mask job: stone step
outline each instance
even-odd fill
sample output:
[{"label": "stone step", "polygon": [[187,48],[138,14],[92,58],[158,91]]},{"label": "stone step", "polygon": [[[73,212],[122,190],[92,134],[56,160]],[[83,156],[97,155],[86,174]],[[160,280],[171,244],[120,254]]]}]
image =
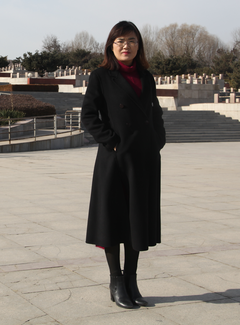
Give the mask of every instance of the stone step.
[{"label": "stone step", "polygon": [[220,114],[213,111],[164,111],[163,116],[166,132],[167,143],[176,142],[204,142],[209,141],[213,142],[224,141],[240,141],[240,122],[231,118]]},{"label": "stone step", "polygon": [[[240,141],[240,122],[229,117],[226,117],[212,111],[164,111],[163,117],[165,125],[166,131],[166,137],[167,143],[175,143],[200,142],[221,142]],[[95,143],[95,141],[91,135],[87,132],[85,132],[85,138],[89,141],[89,145]]]}]

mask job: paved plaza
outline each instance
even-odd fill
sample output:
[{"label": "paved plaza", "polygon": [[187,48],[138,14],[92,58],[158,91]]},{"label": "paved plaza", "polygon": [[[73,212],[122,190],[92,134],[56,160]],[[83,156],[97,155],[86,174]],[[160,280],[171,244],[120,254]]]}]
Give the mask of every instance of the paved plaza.
[{"label": "paved plaza", "polygon": [[162,152],[162,244],[140,254],[138,273],[140,291],[149,303],[148,307],[130,310],[119,308],[110,299],[109,288],[109,274],[103,250],[92,245],[85,244],[85,233],[93,167],[97,149],[96,145],[74,149],[16,153],[0,154],[0,325],[124,325],[150,325],[154,324],[175,325],[239,325],[240,321],[240,160],[240,142],[218,143],[167,144]]}]

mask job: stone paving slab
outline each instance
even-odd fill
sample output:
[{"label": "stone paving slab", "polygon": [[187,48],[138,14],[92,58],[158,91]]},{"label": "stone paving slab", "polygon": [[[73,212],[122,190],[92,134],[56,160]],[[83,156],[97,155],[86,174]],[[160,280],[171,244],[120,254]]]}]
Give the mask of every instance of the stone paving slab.
[{"label": "stone paving slab", "polygon": [[95,145],[76,149],[0,154],[0,323],[4,325],[58,325],[125,324],[206,325],[239,324],[240,308],[240,190],[239,179],[240,143],[224,143],[167,144],[162,151],[162,244],[140,254],[138,273],[139,286],[143,295],[149,303],[148,307],[129,310],[119,308],[110,300],[109,289],[109,274],[103,250],[85,244],[85,236],[88,206],[93,168],[97,149]]}]

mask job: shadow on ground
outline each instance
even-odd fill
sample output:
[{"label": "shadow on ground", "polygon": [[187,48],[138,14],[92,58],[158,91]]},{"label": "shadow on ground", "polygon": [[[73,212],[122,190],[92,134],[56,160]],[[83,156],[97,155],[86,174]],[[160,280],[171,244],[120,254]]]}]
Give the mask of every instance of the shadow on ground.
[{"label": "shadow on ground", "polygon": [[232,303],[239,303],[240,305],[240,289],[230,289],[223,292],[215,292],[198,295],[181,296],[161,297],[145,297],[148,302],[148,307],[154,306],[157,304],[166,303],[186,301],[201,301],[209,303],[221,304]]}]

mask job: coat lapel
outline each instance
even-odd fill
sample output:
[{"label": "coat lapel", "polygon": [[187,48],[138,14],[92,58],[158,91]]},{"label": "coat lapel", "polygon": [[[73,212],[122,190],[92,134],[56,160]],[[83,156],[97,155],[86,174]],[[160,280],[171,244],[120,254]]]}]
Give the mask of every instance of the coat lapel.
[{"label": "coat lapel", "polygon": [[132,87],[127,81],[121,74],[118,70],[110,71],[109,69],[110,78],[111,76],[112,81],[118,85],[118,87],[122,89],[140,109],[144,114],[145,115],[147,115],[145,101],[146,103],[146,100],[149,95],[148,90],[148,86],[146,80],[146,78],[144,78],[144,72],[140,74],[140,78],[142,83],[142,93],[140,97],[138,97],[136,93]]}]

